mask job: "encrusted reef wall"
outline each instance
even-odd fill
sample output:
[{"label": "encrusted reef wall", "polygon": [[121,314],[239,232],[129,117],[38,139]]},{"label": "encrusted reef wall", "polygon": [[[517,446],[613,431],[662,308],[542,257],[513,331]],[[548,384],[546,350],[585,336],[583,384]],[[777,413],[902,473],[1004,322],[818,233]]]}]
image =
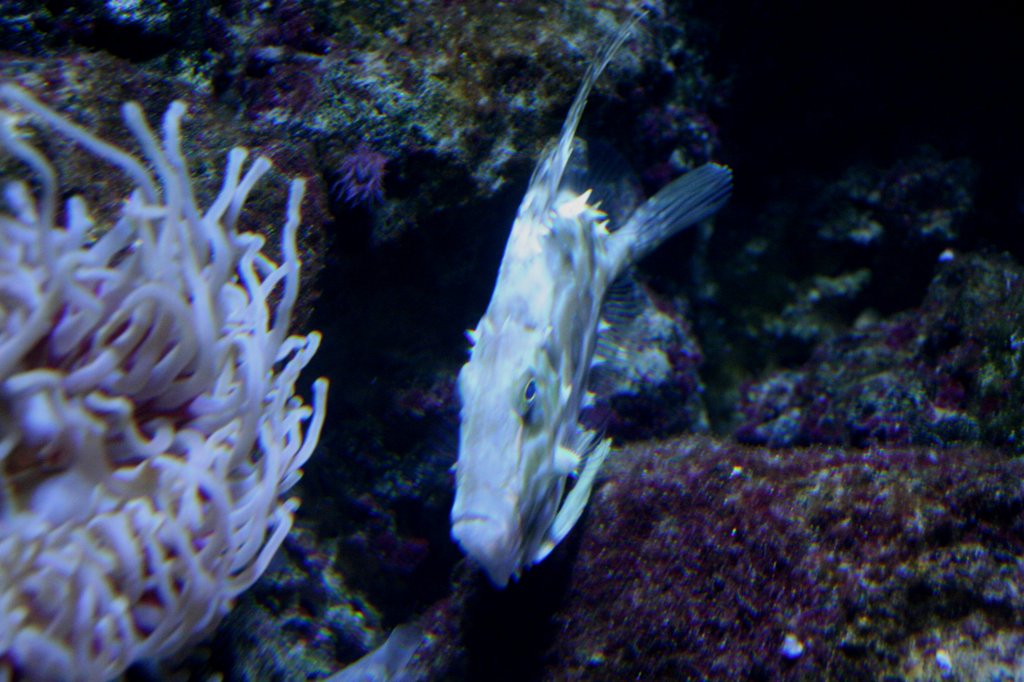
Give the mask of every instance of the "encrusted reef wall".
[{"label": "encrusted reef wall", "polygon": [[1024,578],[1024,488],[1022,463],[983,448],[802,448],[781,452],[695,438],[630,447],[611,467],[606,484],[596,492],[563,602],[556,610],[555,641],[542,680],[676,679],[855,680],[1011,679],[1020,673],[1019,660],[995,653],[1018,650],[1024,640],[1024,602],[1018,588]]},{"label": "encrusted reef wall", "polygon": [[[423,224],[424,215],[487,198],[529,170],[536,156],[558,125],[584,66],[597,47],[635,9],[629,2],[587,3],[381,1],[377,2],[283,1],[265,3],[237,0],[200,3],[173,1],[127,3],[85,1],[56,4],[5,3],[2,43],[21,57],[39,58],[62,52],[85,62],[77,72],[80,81],[101,83],[103,89],[130,87],[141,100],[160,95],[125,76],[138,70],[179,84],[235,113],[248,136],[258,132],[292,145],[311,145],[301,150],[335,203],[368,210],[374,240],[387,241]],[[705,158],[715,143],[713,125],[702,112],[714,93],[701,65],[701,47],[684,38],[681,17],[669,15],[662,2],[649,5],[660,23],[640,33],[614,65],[616,75],[599,86],[602,95],[616,98],[634,139],[651,150],[651,134],[678,139],[696,158],[676,159],[676,165]],[[649,161],[653,174],[671,173],[669,156]],[[122,68],[96,59],[99,54],[119,57]],[[630,111],[630,100],[645,107]]]}]

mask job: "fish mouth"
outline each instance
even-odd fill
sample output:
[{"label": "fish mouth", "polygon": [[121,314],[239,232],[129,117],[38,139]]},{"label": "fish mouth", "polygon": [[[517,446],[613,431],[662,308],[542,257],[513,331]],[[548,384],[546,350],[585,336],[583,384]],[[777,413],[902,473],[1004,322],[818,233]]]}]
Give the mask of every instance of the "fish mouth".
[{"label": "fish mouth", "polygon": [[495,523],[500,523],[494,516],[473,512],[463,512],[452,516],[452,521],[453,527],[461,523],[472,522]]},{"label": "fish mouth", "polygon": [[518,544],[511,524],[506,520],[480,513],[464,513],[453,518],[451,535],[469,556],[481,564],[491,580],[498,587],[504,587],[519,565],[517,553]]}]

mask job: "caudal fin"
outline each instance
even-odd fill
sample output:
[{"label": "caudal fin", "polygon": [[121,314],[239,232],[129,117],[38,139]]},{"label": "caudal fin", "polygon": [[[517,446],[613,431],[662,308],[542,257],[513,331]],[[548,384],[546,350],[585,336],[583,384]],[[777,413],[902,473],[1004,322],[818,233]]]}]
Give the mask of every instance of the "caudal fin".
[{"label": "caudal fin", "polygon": [[708,163],[687,173],[663,188],[634,211],[625,225],[610,235],[608,241],[608,252],[617,268],[614,276],[651,252],[666,239],[685,228],[712,215],[721,208],[730,196],[732,185],[732,172],[730,168],[713,163]]}]

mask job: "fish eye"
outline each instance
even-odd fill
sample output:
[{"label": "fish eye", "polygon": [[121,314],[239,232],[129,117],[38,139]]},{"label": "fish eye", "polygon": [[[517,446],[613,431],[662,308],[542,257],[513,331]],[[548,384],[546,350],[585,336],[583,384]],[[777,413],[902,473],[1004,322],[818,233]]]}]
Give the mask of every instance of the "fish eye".
[{"label": "fish eye", "polygon": [[515,398],[515,408],[520,417],[525,420],[532,420],[534,416],[536,399],[538,394],[539,389],[535,379],[531,372],[526,372],[518,384],[520,388]]},{"label": "fish eye", "polygon": [[537,389],[535,379],[529,379],[524,388],[523,397],[526,404],[532,404],[533,401],[536,395]]}]

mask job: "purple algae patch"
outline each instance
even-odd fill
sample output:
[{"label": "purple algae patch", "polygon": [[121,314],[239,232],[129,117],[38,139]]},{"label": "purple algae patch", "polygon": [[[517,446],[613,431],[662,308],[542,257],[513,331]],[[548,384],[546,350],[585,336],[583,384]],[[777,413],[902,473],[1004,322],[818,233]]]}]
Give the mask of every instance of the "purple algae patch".
[{"label": "purple algae patch", "polygon": [[549,652],[545,680],[671,679],[676,680],[867,680],[900,673],[917,640],[926,633],[970,620],[1024,616],[1024,600],[1013,586],[1023,578],[1024,490],[1021,464],[987,449],[890,448],[885,450],[800,449],[782,453],[696,437],[626,448],[611,461],[606,482],[594,493],[564,599],[555,616],[557,636]]}]

